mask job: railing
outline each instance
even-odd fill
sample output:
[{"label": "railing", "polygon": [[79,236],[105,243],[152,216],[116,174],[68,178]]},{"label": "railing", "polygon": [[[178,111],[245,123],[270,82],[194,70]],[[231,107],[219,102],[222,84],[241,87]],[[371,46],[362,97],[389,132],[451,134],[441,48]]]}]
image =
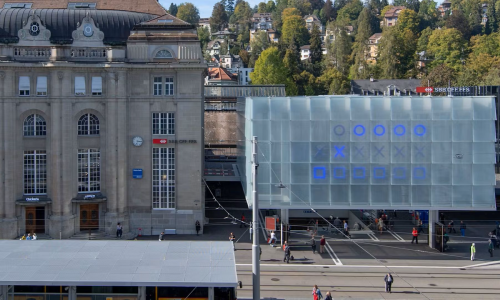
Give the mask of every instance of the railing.
[{"label": "railing", "polygon": [[21,58],[34,58],[32,59],[38,58],[36,59],[44,58],[48,59],[50,57],[51,53],[51,49],[47,47],[48,48],[36,48],[28,47],[26,48],[14,48],[14,57],[18,59]]},{"label": "railing", "polygon": [[71,57],[74,58],[106,58],[106,49],[99,48],[99,49],[78,48],[72,48],[71,51]]},{"label": "railing", "polygon": [[244,86],[238,85],[240,86],[204,86],[204,93],[205,97],[214,98],[226,98],[249,97],[282,97],[286,96],[285,89],[285,85],[248,85]]},{"label": "railing", "polygon": [[223,103],[219,102],[215,103],[207,102],[205,104],[205,111],[235,111],[236,109],[236,103],[234,102],[227,102]]}]

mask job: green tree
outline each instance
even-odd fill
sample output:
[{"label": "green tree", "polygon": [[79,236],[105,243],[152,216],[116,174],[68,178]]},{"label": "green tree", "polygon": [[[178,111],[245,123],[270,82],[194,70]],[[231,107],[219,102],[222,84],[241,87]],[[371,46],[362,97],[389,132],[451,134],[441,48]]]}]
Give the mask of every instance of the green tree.
[{"label": "green tree", "polygon": [[420,19],[421,29],[423,28],[432,27],[430,28],[435,28],[439,19],[439,13],[437,9],[437,4],[435,1],[431,0],[422,0],[421,4],[420,2],[420,7],[418,11],[418,15]]},{"label": "green tree", "polygon": [[207,27],[198,27],[197,30],[198,37],[200,41],[201,47],[203,51],[204,53],[207,45],[210,40],[210,33]]},{"label": "green tree", "polygon": [[314,24],[311,32],[310,45],[310,55],[309,59],[312,64],[316,64],[322,61],[322,45],[320,33],[319,28],[316,24]]},{"label": "green tree", "polygon": [[415,11],[419,11],[419,8],[420,4],[419,0],[394,0],[393,3],[394,6],[404,6],[408,9],[414,10]]},{"label": "green tree", "polygon": [[242,48],[238,54],[240,57],[244,65],[244,66],[248,66],[250,58],[250,56],[247,50],[243,50]]},{"label": "green tree", "polygon": [[348,4],[349,0],[335,0],[334,3],[334,9],[337,11],[341,10],[344,6]]},{"label": "green tree", "polygon": [[400,12],[398,18],[397,26],[399,31],[409,30],[415,34],[419,33],[419,22],[420,22],[419,18],[417,14],[414,10],[409,9],[405,9],[401,11]]},{"label": "green tree", "polygon": [[340,23],[348,25],[349,24],[354,24],[354,21],[358,19],[359,16],[363,9],[363,3],[359,0],[351,0],[343,7],[338,12],[337,17],[337,21],[340,25]]},{"label": "green tree", "polygon": [[231,17],[232,21],[233,19],[234,24],[242,25],[246,25],[248,26],[252,17],[252,10],[249,4],[245,1],[242,1],[236,5],[233,14]]},{"label": "green tree", "polygon": [[488,34],[499,31],[498,30],[498,23],[496,17],[495,5],[495,1],[491,0],[487,2],[488,5],[486,13],[487,18],[487,22],[485,26],[484,25],[485,33]]},{"label": "green tree", "polygon": [[234,0],[227,0],[226,8],[227,12],[231,15],[233,13],[234,9]]},{"label": "green tree", "polygon": [[174,16],[178,15],[177,14],[178,8],[176,4],[175,3],[171,3],[168,11],[169,13],[170,14]]},{"label": "green tree", "polygon": [[354,58],[354,63],[351,69],[351,77],[354,79],[363,79],[368,78],[369,74],[369,70],[368,65],[366,59],[366,54],[369,50],[368,43],[369,43],[369,39],[372,35],[371,20],[371,8],[365,7],[360,15],[358,19],[358,31],[355,37],[355,41],[353,45],[353,50],[352,54]]},{"label": "green tree", "polygon": [[228,50],[228,44],[227,42],[223,42],[222,44],[221,42],[219,53],[221,55],[225,55],[229,53]]},{"label": "green tree", "polygon": [[430,27],[428,27],[422,31],[418,40],[417,45],[417,52],[427,51],[427,47],[429,42],[429,38],[433,31]]},{"label": "green tree", "polygon": [[346,76],[340,71],[333,67],[331,67],[326,69],[321,76],[317,78],[319,84],[328,94],[333,95],[339,95],[348,94],[350,89],[350,82]]},{"label": "green tree", "polygon": [[260,54],[270,46],[267,33],[266,31],[258,31],[260,32],[256,33],[253,39],[250,43],[251,48],[252,50],[250,59],[249,64],[250,67],[253,67],[259,57]]},{"label": "green tree", "polygon": [[186,22],[193,24],[198,24],[200,17],[198,8],[195,7],[192,3],[186,2],[179,5],[176,17]]},{"label": "green tree", "polygon": [[333,5],[331,0],[326,0],[326,1],[323,7],[320,12],[320,16],[323,23],[325,24],[329,22],[335,17],[334,12]]},{"label": "green tree", "polygon": [[461,3],[463,15],[468,19],[468,23],[471,30],[472,35],[480,34],[483,28],[481,24],[482,20],[482,0],[462,0]]},{"label": "green tree", "polygon": [[300,54],[296,44],[293,40],[291,43],[289,43],[284,56],[283,62],[285,67],[289,72],[289,76],[293,77],[295,75],[299,73],[300,69],[299,70]]},{"label": "green tree", "polygon": [[466,42],[463,38],[461,33],[457,29],[451,28],[439,29],[434,30],[429,38],[428,48],[428,52],[434,59],[431,63],[431,67],[434,67],[443,64],[457,71],[459,70],[462,64],[461,61],[464,57],[464,52],[467,48]]},{"label": "green tree", "polygon": [[386,79],[395,79],[401,76],[398,69],[399,60],[397,58],[397,44],[396,27],[390,27],[384,29],[378,48],[378,53],[377,66],[381,69],[380,77]]},{"label": "green tree", "polygon": [[470,48],[471,54],[470,52],[469,58],[473,56],[477,56],[481,54],[488,54],[492,56],[500,56],[500,33],[493,33],[489,35],[473,36],[470,41],[471,46]]},{"label": "green tree", "polygon": [[258,13],[265,13],[269,12],[267,10],[267,6],[265,2],[260,2],[258,5]]},{"label": "green tree", "polygon": [[331,65],[344,74],[348,73],[349,69],[349,63],[351,51],[351,38],[347,34],[344,26],[339,26],[332,22],[329,26],[330,30],[333,30],[335,36],[335,40],[330,44],[328,49],[325,63],[328,65]]},{"label": "green tree", "polygon": [[227,27],[228,21],[228,17],[226,13],[225,7],[221,4],[223,3],[217,2],[214,6],[210,20],[210,25],[212,33],[213,32],[218,32],[216,31],[222,30]]},{"label": "green tree", "polygon": [[455,70],[451,68],[444,64],[435,66],[430,73],[425,77],[421,81],[421,85],[426,86],[429,84],[429,86],[443,87],[447,87],[451,83],[452,85],[455,81]]},{"label": "green tree", "polygon": [[266,5],[267,12],[271,13],[275,11],[276,10],[276,6],[274,1],[273,0],[269,0]]},{"label": "green tree", "polygon": [[309,0],[288,0],[288,6],[291,7],[296,8],[300,11],[302,16],[304,16],[310,14],[312,11],[312,6]]},{"label": "green tree", "polygon": [[289,86],[293,84],[292,83],[288,76],[288,73],[279,54],[278,48],[274,47],[270,47],[262,52],[255,64],[254,72],[250,73],[250,77],[253,84],[264,84],[268,85],[279,84],[285,84]]},{"label": "green tree", "polygon": [[282,15],[282,19],[284,20],[290,16],[294,15],[297,16],[301,17],[301,14],[299,10],[295,8],[287,8],[283,10]]},{"label": "green tree", "polygon": [[452,13],[446,20],[445,26],[448,28],[454,28],[458,30],[462,35],[463,39],[469,39],[471,34],[471,28],[466,17],[464,15],[460,10],[453,10]]},{"label": "green tree", "polygon": [[494,66],[496,67],[490,69],[483,79],[479,84],[479,85],[488,86],[500,86],[500,66]]},{"label": "green tree", "polygon": [[291,40],[296,39],[300,46],[307,44],[309,38],[309,34],[305,25],[305,21],[301,16],[292,15],[287,17],[284,21],[282,29],[282,34],[281,38],[284,43],[288,44]]}]

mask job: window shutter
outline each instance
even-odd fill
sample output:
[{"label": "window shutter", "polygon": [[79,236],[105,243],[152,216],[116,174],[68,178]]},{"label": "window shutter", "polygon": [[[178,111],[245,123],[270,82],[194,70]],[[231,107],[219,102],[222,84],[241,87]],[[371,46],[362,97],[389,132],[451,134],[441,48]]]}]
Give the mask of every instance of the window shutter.
[{"label": "window shutter", "polygon": [[102,93],[102,77],[92,77],[92,93]]},{"label": "window shutter", "polygon": [[75,95],[85,95],[85,78],[83,77],[75,77]]},{"label": "window shutter", "polygon": [[36,88],[37,94],[44,95],[48,94],[47,93],[47,77],[45,76],[41,76],[37,77],[37,84]]},{"label": "window shutter", "polygon": [[30,90],[30,80],[28,76],[20,76],[19,79],[19,90]]}]

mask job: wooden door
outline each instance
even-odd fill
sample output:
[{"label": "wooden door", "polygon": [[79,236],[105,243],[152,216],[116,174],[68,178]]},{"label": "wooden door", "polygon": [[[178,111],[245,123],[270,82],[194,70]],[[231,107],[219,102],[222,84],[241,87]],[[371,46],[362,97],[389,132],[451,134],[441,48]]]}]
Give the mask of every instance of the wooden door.
[{"label": "wooden door", "polygon": [[25,221],[26,233],[28,233],[32,234],[32,233],[36,232],[36,207],[25,207]]},{"label": "wooden door", "polygon": [[99,229],[99,204],[84,204],[80,206],[80,231]]}]

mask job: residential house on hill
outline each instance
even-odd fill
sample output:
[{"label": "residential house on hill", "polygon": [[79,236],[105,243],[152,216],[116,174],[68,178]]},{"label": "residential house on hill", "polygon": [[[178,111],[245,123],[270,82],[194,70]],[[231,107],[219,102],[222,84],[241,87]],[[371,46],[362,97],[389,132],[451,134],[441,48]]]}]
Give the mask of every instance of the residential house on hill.
[{"label": "residential house on hill", "polygon": [[[305,45],[301,47],[300,46],[300,50],[301,60],[305,60],[309,58],[310,56],[310,45]],[[327,54],[327,50],[326,45],[322,44],[322,54],[325,55]]]},{"label": "residential house on hill", "polygon": [[[276,31],[273,29],[268,29],[266,30],[268,41],[276,43],[279,41]],[[251,29],[250,32],[250,41],[252,41],[255,37],[258,34],[263,30],[259,30]]]},{"label": "residential house on hill", "polygon": [[390,27],[396,25],[399,13],[403,10],[407,8],[403,6],[394,6],[385,13],[383,21],[381,21],[381,26],[385,26]]},{"label": "residential house on hill", "polygon": [[377,58],[378,52],[378,45],[382,36],[382,33],[375,33],[369,38],[368,47],[368,52],[366,55],[366,60],[370,63],[375,63]]},{"label": "residential house on hill", "polygon": [[233,41],[235,40],[237,36],[235,32],[232,32],[226,29],[227,30],[218,31],[214,33],[211,34],[211,36],[215,38],[220,39],[231,41]]},{"label": "residential house on hill", "polygon": [[318,26],[320,33],[322,33],[324,32],[324,28],[321,22],[317,16],[315,15],[308,15],[304,17],[305,23],[306,21],[306,26],[307,30],[311,33],[314,26],[314,25]]},{"label": "residential house on hill", "polygon": [[239,55],[228,54],[226,55],[220,55],[220,66],[224,68],[230,69],[241,68],[243,67],[243,63]]},{"label": "residential house on hill", "polygon": [[251,21],[251,29],[258,30],[262,30],[273,29],[273,26],[272,22],[273,22],[271,13],[255,13],[252,18]]},{"label": "residential house on hill", "polygon": [[447,0],[444,0],[440,6],[438,6],[438,10],[442,18],[443,17],[444,17],[447,11],[449,11],[451,9],[451,5],[452,5],[451,1]]},{"label": "residential house on hill", "polygon": [[200,18],[199,22],[198,23],[198,27],[207,28],[208,28],[209,33],[211,34],[210,19],[211,18]]},{"label": "residential house on hill", "polygon": [[237,75],[232,73],[228,70],[224,68],[218,67],[210,67],[212,68],[208,68],[208,75],[205,80],[205,85],[236,85],[238,84]]},{"label": "residential house on hill", "polygon": [[420,79],[399,79],[379,80],[372,78],[368,80],[351,80],[351,94],[359,95],[372,96],[393,96],[416,95],[416,88],[420,86]]},{"label": "residential house on hill", "polygon": [[220,53],[220,51],[221,45],[226,41],[222,39],[216,39],[211,41],[207,44],[207,48],[206,51],[210,56],[219,55]]}]

